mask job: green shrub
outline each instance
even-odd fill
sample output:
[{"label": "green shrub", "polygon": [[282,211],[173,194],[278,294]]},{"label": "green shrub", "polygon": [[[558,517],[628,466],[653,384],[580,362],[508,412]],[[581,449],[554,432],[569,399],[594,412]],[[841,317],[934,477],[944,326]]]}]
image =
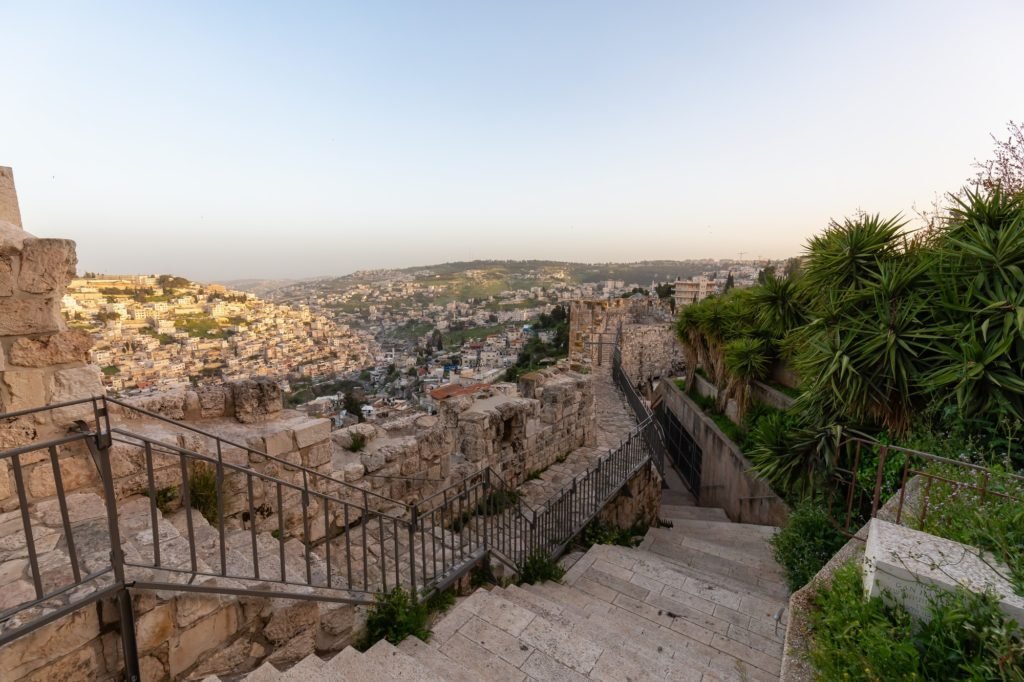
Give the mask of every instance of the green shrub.
[{"label": "green shrub", "polygon": [[520,498],[520,493],[512,489],[499,488],[494,490],[483,499],[479,501],[475,507],[464,511],[458,516],[453,519],[450,525],[450,531],[458,533],[465,527],[474,516],[492,516],[500,514],[517,504]]},{"label": "green shrub", "polygon": [[919,655],[912,641],[913,620],[906,611],[898,607],[889,607],[879,598],[864,600],[861,574],[856,564],[850,563],[839,568],[834,575],[832,585],[819,593],[814,601],[818,609],[812,614],[813,636],[810,657],[819,679],[882,682],[918,679]]},{"label": "green shrub", "polygon": [[850,563],[838,568],[831,586],[822,590],[815,599],[817,610],[812,614],[813,638],[810,655],[819,680],[883,681],[898,680],[977,680],[1018,681],[1024,679],[1024,645],[1019,626],[1002,612],[995,597],[961,590],[933,595],[929,600],[929,619],[927,623],[917,622],[900,606],[875,598],[864,598],[861,574],[856,564]]},{"label": "green shrub", "polygon": [[521,583],[533,584],[537,582],[553,581],[557,582],[564,576],[565,570],[543,550],[538,549],[532,552],[520,567],[519,574]]},{"label": "green shrub", "polygon": [[807,583],[831,558],[847,541],[846,537],[835,528],[826,511],[821,507],[809,501],[797,506],[790,515],[787,523],[771,540],[774,556],[785,572],[790,589],[795,591]]},{"label": "green shrub", "polygon": [[196,462],[190,467],[189,478],[189,490],[191,507],[199,511],[207,521],[214,525],[217,525],[217,516],[218,496],[216,472],[213,466],[203,462]]},{"label": "green shrub", "polygon": [[430,606],[425,602],[415,602],[409,593],[399,586],[387,593],[378,592],[374,603],[367,612],[366,629],[357,647],[364,652],[381,639],[385,639],[392,644],[397,644],[410,635],[427,642],[430,635],[429,628]]},{"label": "green shrub", "polygon": [[365,435],[354,431],[351,435],[351,443],[345,448],[349,451],[354,453],[362,451],[366,447],[367,440]]}]

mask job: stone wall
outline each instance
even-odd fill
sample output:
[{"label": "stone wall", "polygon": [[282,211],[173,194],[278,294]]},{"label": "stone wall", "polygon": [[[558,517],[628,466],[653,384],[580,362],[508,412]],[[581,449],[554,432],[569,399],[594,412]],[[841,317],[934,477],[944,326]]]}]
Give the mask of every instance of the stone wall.
[{"label": "stone wall", "polygon": [[677,388],[673,382],[659,382],[657,396],[676,417],[702,450],[700,491],[697,496],[700,506],[722,507],[733,522],[780,526],[784,526],[790,512],[787,506],[771,489],[769,485],[755,476],[750,470],[750,464],[739,449],[692,400]]},{"label": "stone wall", "polygon": [[9,223],[20,229],[22,225],[20,211],[13,176],[12,168],[0,166],[0,223]]},{"label": "stone wall", "polygon": [[598,515],[598,520],[627,530],[637,525],[649,527],[657,524],[662,492],[662,479],[653,463],[643,469],[629,481],[624,490],[605,507]]},{"label": "stone wall", "polygon": [[664,377],[678,376],[682,371],[684,364],[683,350],[672,325],[661,324],[630,324],[624,326],[620,344],[623,369],[632,380],[642,387],[645,393],[650,393],[654,380]]},{"label": "stone wall", "polygon": [[[594,444],[594,396],[590,377],[552,367],[520,377],[519,387],[498,384],[469,395],[452,396],[441,401],[438,416],[422,416],[386,424],[359,424],[334,432],[334,470],[344,476],[344,481],[410,504],[485,468],[493,468],[513,487],[525,480],[529,472],[543,469],[578,448]],[[352,437],[359,433],[364,443],[360,451],[351,452]]]},{"label": "stone wall", "polygon": [[584,365],[599,365],[610,364],[612,348],[618,328],[634,324],[658,324],[665,326],[672,324],[673,316],[667,303],[648,297],[633,297],[612,299],[573,301],[570,307],[569,346],[569,358],[571,362]]}]

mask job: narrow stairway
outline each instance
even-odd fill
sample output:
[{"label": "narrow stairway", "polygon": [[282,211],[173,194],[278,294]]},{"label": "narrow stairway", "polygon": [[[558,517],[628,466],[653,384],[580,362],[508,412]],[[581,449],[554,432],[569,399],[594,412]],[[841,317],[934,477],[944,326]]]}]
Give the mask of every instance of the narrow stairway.
[{"label": "narrow stairway", "polygon": [[593,545],[570,569],[561,582],[478,590],[445,614],[435,625],[429,643],[410,637],[396,647],[382,640],[363,654],[350,647],[326,661],[312,655],[283,673],[267,663],[246,677],[247,682],[344,680],[348,681],[413,680],[455,682],[545,680],[623,680],[744,681],[777,680],[780,673],[788,596],[781,570],[773,560],[768,540],[775,528],[730,522],[722,509],[695,507],[687,492],[666,490],[661,507],[661,520],[672,522],[672,528],[650,528],[639,548]]}]

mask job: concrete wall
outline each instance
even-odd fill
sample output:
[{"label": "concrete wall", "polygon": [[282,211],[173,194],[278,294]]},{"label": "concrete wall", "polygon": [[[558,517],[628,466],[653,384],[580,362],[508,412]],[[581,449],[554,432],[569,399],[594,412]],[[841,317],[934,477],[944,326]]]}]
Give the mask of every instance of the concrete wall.
[{"label": "concrete wall", "polygon": [[671,382],[659,382],[657,393],[665,407],[673,413],[702,450],[701,483],[698,499],[701,506],[722,507],[733,522],[778,526],[785,525],[790,510],[768,485],[750,472],[750,465],[738,447],[722,433],[710,418],[703,413],[695,403]]},{"label": "concrete wall", "polygon": [[750,397],[753,402],[758,402],[780,410],[787,410],[794,404],[795,399],[762,382],[754,381],[751,385]]}]

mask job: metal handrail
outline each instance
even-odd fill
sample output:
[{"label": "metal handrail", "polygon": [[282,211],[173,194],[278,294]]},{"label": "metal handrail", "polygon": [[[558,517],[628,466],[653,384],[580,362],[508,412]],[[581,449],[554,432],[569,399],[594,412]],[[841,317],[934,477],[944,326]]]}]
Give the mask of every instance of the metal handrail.
[{"label": "metal handrail", "polygon": [[[224,444],[244,451],[248,454],[255,454],[287,466],[305,471],[308,475],[318,478],[325,478],[346,488],[363,493],[364,489],[302,465],[289,462],[283,459],[230,440],[218,435],[163,416],[159,414],[117,399],[102,396],[101,400],[132,410],[164,423],[172,425],[176,428],[181,428],[213,440],[219,444]],[[407,509],[408,505],[402,502],[378,493],[366,491],[372,497],[383,500],[393,505],[400,506]]]},{"label": "metal handrail", "polygon": [[[838,484],[839,491],[845,489],[842,518],[837,518],[833,512],[833,493],[829,495],[827,506],[834,525],[847,536],[853,537],[865,518],[876,518],[886,500],[882,498],[886,491],[886,465],[894,453],[906,456],[899,470],[898,499],[894,517],[897,524],[903,523],[909,482],[915,478],[923,482],[924,490],[920,492],[922,502],[915,522],[922,528],[927,520],[932,486],[937,481],[953,486],[959,491],[972,490],[979,493],[981,504],[989,497],[999,497],[1024,502],[1024,476],[1006,472],[996,472],[982,465],[952,459],[910,448],[887,444],[862,436],[851,436],[840,440],[838,450],[854,447],[854,458],[851,468],[833,467],[828,476]],[[873,486],[869,489],[858,486],[858,475],[864,447],[878,450],[878,462],[873,473]],[[1011,482],[1022,492],[1017,496],[991,489],[993,478]],[[966,474],[957,478],[950,478],[934,472],[935,464]],[[924,465],[915,466],[915,461],[933,465],[931,469]],[[869,492],[871,502],[868,508],[865,498]],[[981,477],[981,483],[971,481],[972,477]]]}]

